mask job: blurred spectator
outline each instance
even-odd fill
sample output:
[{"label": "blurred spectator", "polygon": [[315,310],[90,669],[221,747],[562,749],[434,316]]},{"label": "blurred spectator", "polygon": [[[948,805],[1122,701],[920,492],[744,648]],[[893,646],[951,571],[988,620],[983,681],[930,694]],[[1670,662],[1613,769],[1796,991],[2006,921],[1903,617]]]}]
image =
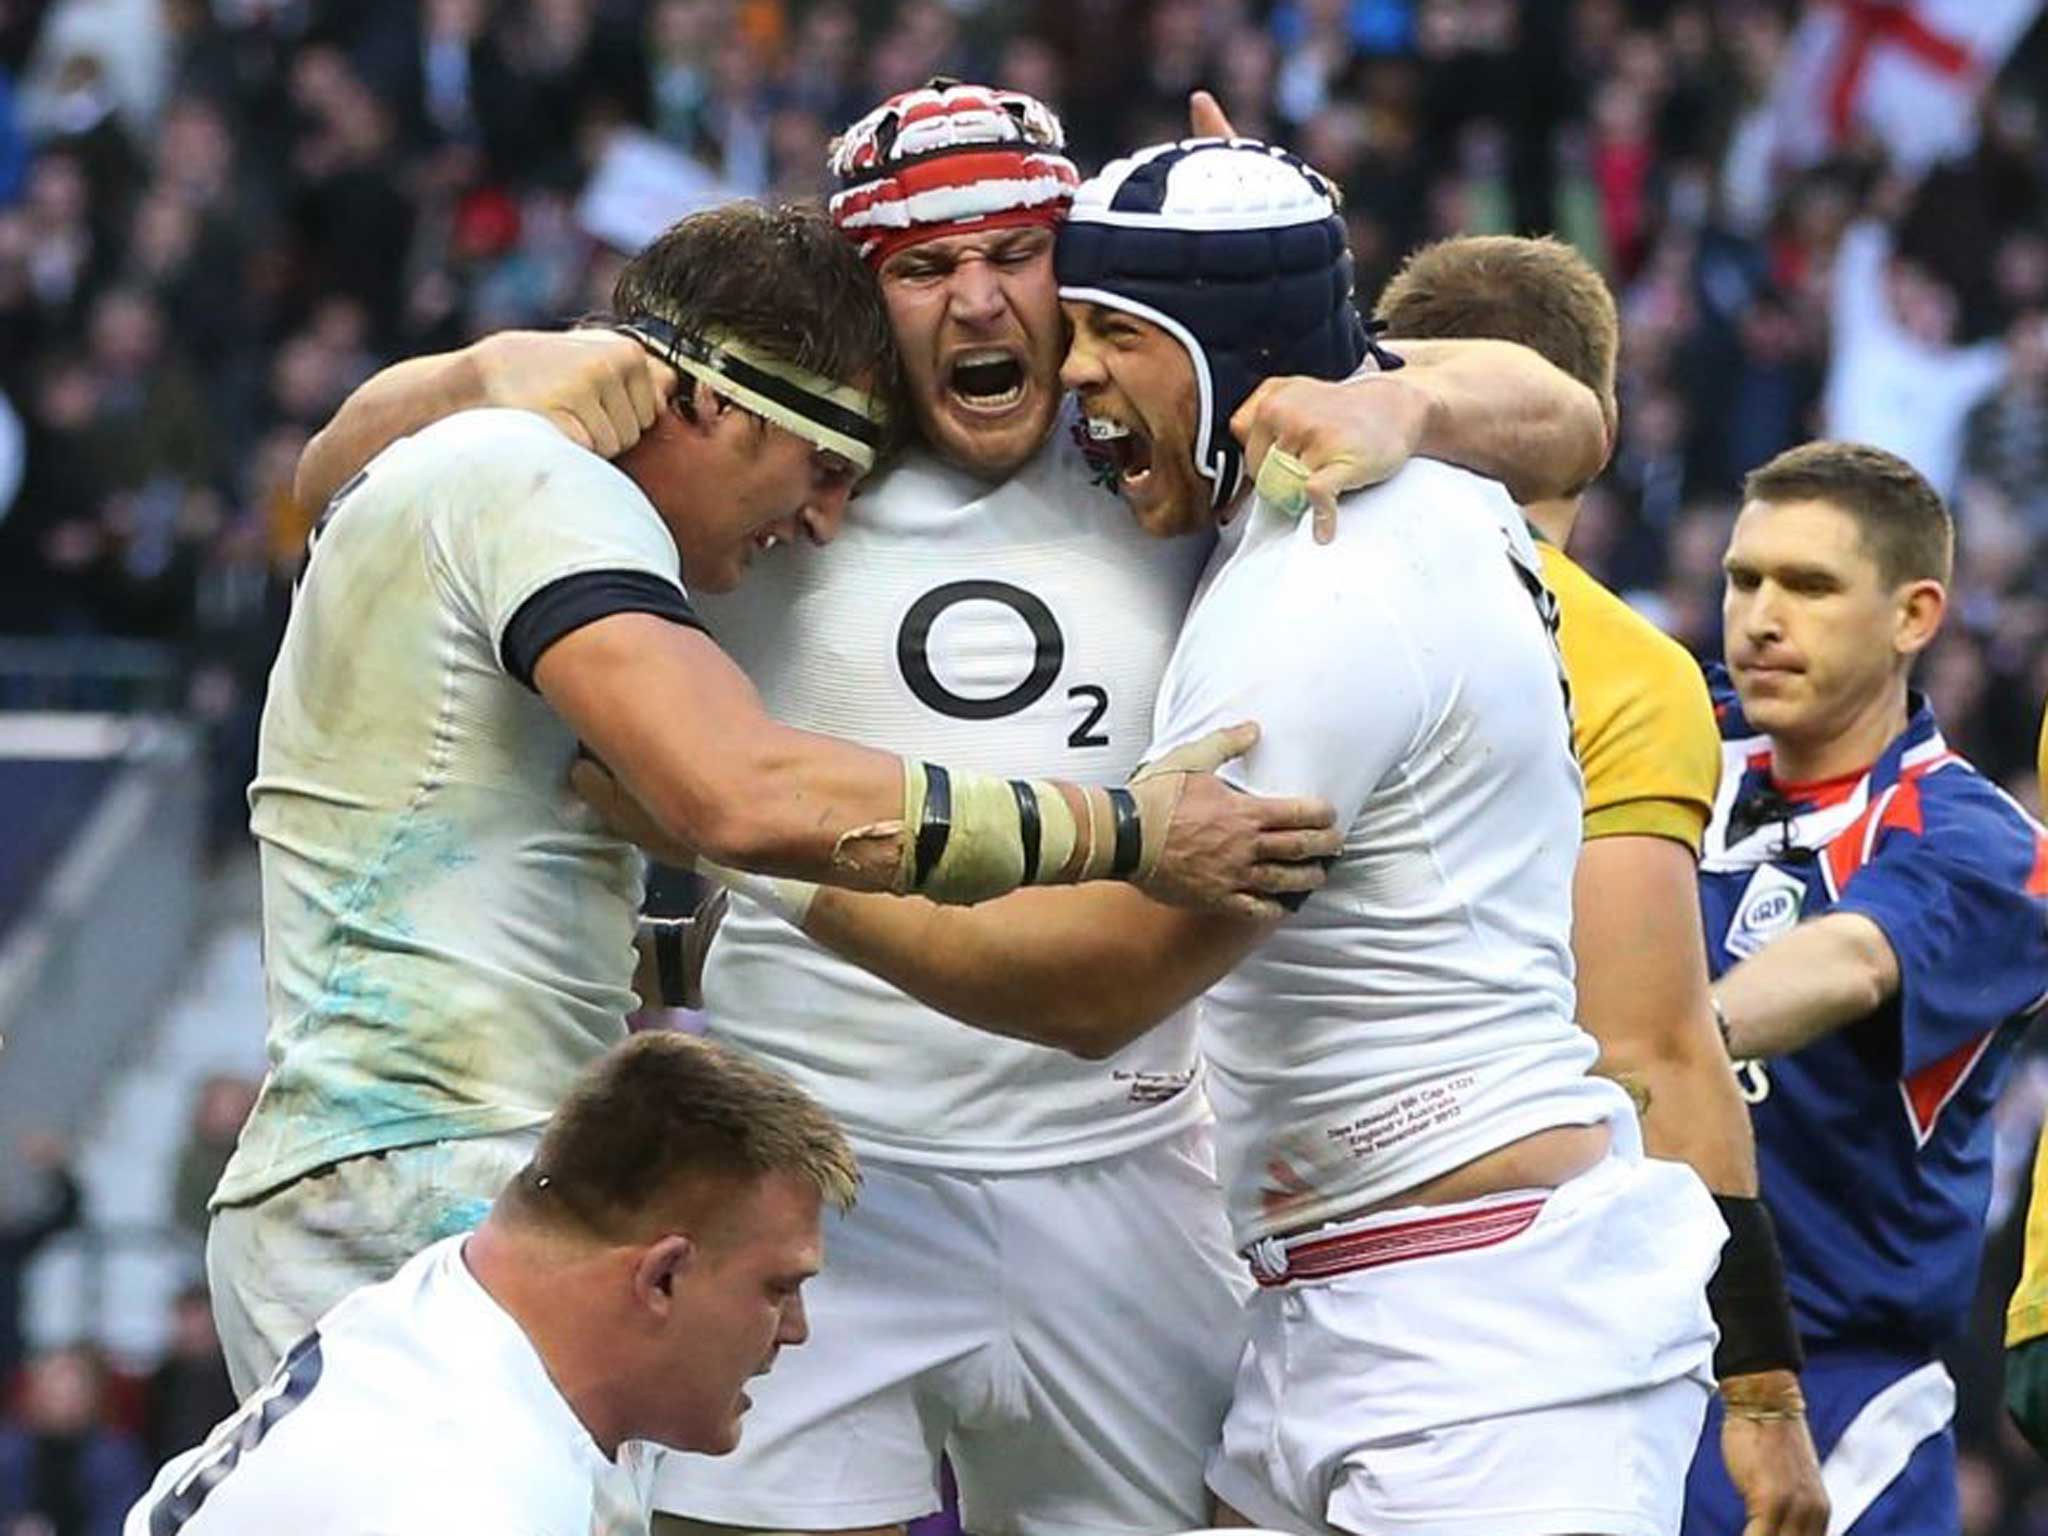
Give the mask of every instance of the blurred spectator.
[{"label": "blurred spectator", "polygon": [[146,1489],[150,1470],[136,1438],[108,1422],[105,1401],[105,1367],[91,1348],[75,1346],[46,1352],[29,1362],[21,1395],[21,1410],[14,1420],[0,1425],[0,1532],[60,1536],[118,1536],[127,1511]]},{"label": "blurred spectator", "polygon": [[2036,313],[2014,328],[2009,371],[1994,395],[1978,404],[1967,418],[1962,467],[1965,478],[1981,482],[2001,496],[2027,524],[2036,543],[2048,543],[2048,324]]},{"label": "blurred spectator", "polygon": [[174,1300],[169,1343],[165,1355],[143,1383],[143,1448],[152,1467],[201,1442],[212,1428],[237,1406],[214,1324],[208,1292],[202,1285],[182,1290]]},{"label": "blurred spectator", "polygon": [[1833,265],[1832,350],[1825,397],[1825,429],[1828,436],[1874,443],[1907,458],[1944,496],[1954,491],[1961,460],[1964,423],[1974,404],[1997,387],[2007,365],[2006,347],[1994,341],[1958,346],[1959,304],[1954,290],[1920,262],[1895,253],[1891,234],[1882,222],[1866,220],[1845,232]]},{"label": "blurred spectator", "polygon": [[255,1100],[256,1084],[233,1074],[213,1074],[203,1081],[194,1100],[190,1127],[179,1157],[173,1185],[172,1214],[178,1225],[203,1243],[209,1221],[207,1203],[233,1150],[242,1127]]},{"label": "blurred spectator", "polygon": [[78,1224],[82,1206],[81,1189],[70,1171],[64,1146],[52,1136],[38,1134],[21,1136],[16,1146],[21,1166],[33,1171],[42,1187],[34,1192],[34,1207],[0,1222],[0,1401],[4,1397],[25,1355],[21,1313],[22,1277],[29,1263],[47,1242]]}]

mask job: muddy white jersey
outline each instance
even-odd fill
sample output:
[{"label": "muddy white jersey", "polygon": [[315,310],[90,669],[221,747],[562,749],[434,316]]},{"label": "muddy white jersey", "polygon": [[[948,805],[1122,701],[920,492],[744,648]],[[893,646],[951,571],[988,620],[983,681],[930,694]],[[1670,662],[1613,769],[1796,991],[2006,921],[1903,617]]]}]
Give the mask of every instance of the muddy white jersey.
[{"label": "muddy white jersey", "polygon": [[291,1532],[295,1536],[440,1536],[457,1531],[519,1532],[527,1536],[639,1536],[648,1529],[656,1447],[630,1441],[607,1457],[562,1396],[528,1337],[469,1272],[458,1235],[425,1249],[388,1280],[351,1293],[290,1351],[267,1382],[195,1447],[167,1463],[125,1521],[124,1536],[226,1536],[230,1533]]},{"label": "muddy white jersey", "polygon": [[526,411],[477,409],[452,416],[386,448],[328,508],[270,677],[249,804],[261,861],[270,1073],[215,1198],[244,1203],[328,1163],[453,1137],[498,1135],[543,1124],[577,1071],[623,1035],[645,861],[569,790],[577,736],[531,686],[519,639],[559,596],[598,587],[598,603],[547,622],[577,623],[647,599],[604,596],[616,584],[642,589],[677,616],[687,616],[675,543],[654,508],[630,478]]},{"label": "muddy white jersey", "polygon": [[1161,689],[1156,753],[1244,717],[1261,722],[1260,744],[1223,776],[1261,794],[1319,794],[1334,803],[1347,840],[1328,880],[1200,1004],[1201,1034],[1235,1239],[1242,1245],[1377,1203],[1534,1130],[1629,1113],[1627,1098],[1611,1082],[1587,1077],[1597,1046],[1573,1021],[1569,918],[1582,800],[1547,592],[1519,514],[1497,484],[1442,464],[1416,460],[1382,486],[1346,498],[1332,547],[1314,545],[1310,529],[1258,503],[1193,608]]},{"label": "muddy white jersey", "polygon": [[[1142,760],[1158,684],[1210,541],[1147,538],[1082,448],[1070,404],[1044,449],[1007,481],[993,486],[919,451],[854,500],[840,536],[828,547],[779,552],[757,561],[741,591],[697,604],[712,633],[751,675],[773,716],[792,724],[961,768],[1090,782],[1119,782]],[[712,1034],[767,1056],[840,1117],[864,1157],[991,1172],[1109,1155],[1171,1134],[1203,1115],[1189,1018],[1178,1017],[1101,1063],[978,1032],[927,1009],[736,896],[710,954],[705,987]]]}]

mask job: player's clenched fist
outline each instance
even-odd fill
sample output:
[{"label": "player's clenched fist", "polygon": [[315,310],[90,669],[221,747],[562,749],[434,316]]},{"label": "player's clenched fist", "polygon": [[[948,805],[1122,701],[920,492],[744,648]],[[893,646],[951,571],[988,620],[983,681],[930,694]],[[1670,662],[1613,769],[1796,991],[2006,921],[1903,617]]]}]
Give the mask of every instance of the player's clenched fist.
[{"label": "player's clenched fist", "polygon": [[653,421],[675,387],[675,374],[634,339],[606,329],[590,328],[559,332],[511,331],[490,335],[471,350],[485,404],[529,410],[545,416],[573,440],[609,460],[633,446]]},{"label": "player's clenched fist", "polygon": [[1321,887],[1326,877],[1323,861],[1337,856],[1343,840],[1330,804],[1315,798],[1270,799],[1237,791],[1214,776],[1213,769],[1249,750],[1258,740],[1258,726],[1248,723],[1216,731],[1141,768],[1130,783],[1139,807],[1147,845],[1138,882],[1153,898],[1178,906],[1224,911],[1255,918],[1279,918],[1287,911],[1280,897],[1305,894]]}]

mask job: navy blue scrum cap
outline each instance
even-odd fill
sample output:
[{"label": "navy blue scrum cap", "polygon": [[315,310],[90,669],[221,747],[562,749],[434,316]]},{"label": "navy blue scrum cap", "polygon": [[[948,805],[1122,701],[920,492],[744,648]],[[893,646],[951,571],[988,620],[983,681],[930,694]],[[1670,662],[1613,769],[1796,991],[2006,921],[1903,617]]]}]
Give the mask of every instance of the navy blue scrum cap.
[{"label": "navy blue scrum cap", "polygon": [[1321,174],[1284,149],[1253,140],[1191,139],[1153,146],[1113,162],[1079,187],[1058,239],[1056,261],[1061,298],[1114,307],[1159,325],[1177,338],[1192,357],[1198,388],[1197,469],[1211,482],[1215,506],[1226,506],[1238,493],[1243,473],[1240,448],[1228,429],[1230,418],[1263,379],[1283,374],[1335,380],[1350,377],[1375,349],[1352,298],[1353,268],[1337,191]]}]

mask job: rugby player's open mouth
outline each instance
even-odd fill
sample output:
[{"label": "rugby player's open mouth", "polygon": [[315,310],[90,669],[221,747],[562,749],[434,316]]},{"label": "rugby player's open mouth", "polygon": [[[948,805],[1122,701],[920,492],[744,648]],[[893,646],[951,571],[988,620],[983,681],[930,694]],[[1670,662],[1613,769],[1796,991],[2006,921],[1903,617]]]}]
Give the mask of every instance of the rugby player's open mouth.
[{"label": "rugby player's open mouth", "polygon": [[1152,468],[1152,445],[1149,436],[1137,428],[1109,417],[1091,414],[1087,418],[1087,429],[1091,438],[1110,455],[1117,471],[1121,488],[1127,493],[1141,491],[1149,479]]},{"label": "rugby player's open mouth", "polygon": [[1011,348],[983,347],[962,350],[948,362],[946,376],[949,393],[969,412],[999,414],[1014,408],[1024,397],[1027,381],[1024,359]]}]

